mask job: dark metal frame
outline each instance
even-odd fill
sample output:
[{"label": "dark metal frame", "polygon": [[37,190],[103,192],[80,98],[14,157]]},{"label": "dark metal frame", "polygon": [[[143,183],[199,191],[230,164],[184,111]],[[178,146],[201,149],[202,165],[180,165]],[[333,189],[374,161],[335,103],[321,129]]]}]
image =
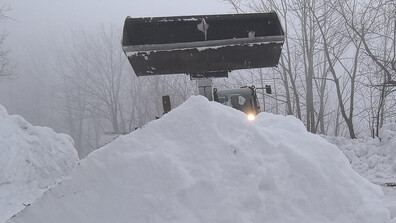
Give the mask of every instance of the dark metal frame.
[{"label": "dark metal frame", "polygon": [[205,15],[170,17],[136,18],[128,17],[125,21],[122,44],[123,49],[137,76],[185,73],[195,76],[224,77],[229,71],[234,70],[277,66],[284,40],[284,33],[278,17],[276,13],[252,13],[249,14]]}]

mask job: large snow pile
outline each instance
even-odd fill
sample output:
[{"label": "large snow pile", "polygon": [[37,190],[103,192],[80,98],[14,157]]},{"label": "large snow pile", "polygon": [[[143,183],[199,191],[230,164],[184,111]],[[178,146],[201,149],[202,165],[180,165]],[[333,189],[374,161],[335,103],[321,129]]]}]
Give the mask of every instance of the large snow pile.
[{"label": "large snow pile", "polygon": [[48,187],[55,184],[64,176],[69,175],[76,164],[78,159],[77,153],[69,136],[55,133],[52,129],[41,127],[32,126],[20,116],[16,115],[8,115],[6,109],[0,105],[0,222],[4,222],[12,216],[41,196]]},{"label": "large snow pile", "polygon": [[396,183],[396,130],[396,123],[392,123],[388,124],[385,124],[381,129],[379,133],[379,138],[367,138],[351,140],[351,139],[339,137],[333,137],[323,136],[329,141],[337,145],[342,152],[346,155],[354,169],[363,176],[371,181],[371,182],[382,185],[389,183]]},{"label": "large snow pile", "polygon": [[244,113],[208,100],[196,95],[179,107],[158,120],[151,122],[143,128],[117,140],[88,156],[76,169],[71,178],[63,181],[49,191],[39,200],[28,207],[9,222],[27,222],[31,223],[58,222],[146,222],[157,223],[168,222],[199,223],[214,222],[218,223],[269,222],[279,223],[286,222],[323,223],[328,222],[357,223],[374,222],[378,223],[389,222],[389,211],[381,202],[382,192],[380,187],[372,184],[354,171],[345,157],[335,146],[318,136],[308,133],[302,123],[293,117],[285,117],[268,114],[260,114],[255,121],[249,122]]}]

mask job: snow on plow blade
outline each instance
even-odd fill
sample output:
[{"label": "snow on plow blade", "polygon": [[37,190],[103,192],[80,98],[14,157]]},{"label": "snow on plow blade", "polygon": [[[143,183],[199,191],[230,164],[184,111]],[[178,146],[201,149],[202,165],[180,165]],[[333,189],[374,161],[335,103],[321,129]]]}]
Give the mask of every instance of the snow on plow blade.
[{"label": "snow on plow blade", "polygon": [[272,67],[278,64],[282,46],[284,41],[284,33],[276,13],[255,13],[249,14],[204,15],[192,16],[168,17],[136,18],[127,17],[124,25],[122,47],[137,76],[184,73],[193,75],[209,73],[220,74],[233,70],[267,67]]}]

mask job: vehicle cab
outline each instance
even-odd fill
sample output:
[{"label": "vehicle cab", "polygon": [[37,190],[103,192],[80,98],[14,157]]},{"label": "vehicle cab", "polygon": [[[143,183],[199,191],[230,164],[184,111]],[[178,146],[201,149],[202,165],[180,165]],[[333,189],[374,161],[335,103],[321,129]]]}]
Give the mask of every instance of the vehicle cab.
[{"label": "vehicle cab", "polygon": [[249,119],[254,118],[260,111],[260,106],[257,97],[256,91],[254,86],[249,87],[243,87],[236,89],[223,89],[225,90],[215,88],[213,92],[214,96],[214,100],[224,105],[234,108],[243,112],[250,116]]}]

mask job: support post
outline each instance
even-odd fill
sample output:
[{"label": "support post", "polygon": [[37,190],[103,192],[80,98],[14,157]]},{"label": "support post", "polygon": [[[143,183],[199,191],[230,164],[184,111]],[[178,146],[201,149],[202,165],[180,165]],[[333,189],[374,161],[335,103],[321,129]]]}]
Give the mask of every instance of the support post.
[{"label": "support post", "polygon": [[197,79],[198,89],[200,95],[207,97],[209,101],[213,101],[212,86],[212,79],[210,78],[206,78],[208,79]]}]

